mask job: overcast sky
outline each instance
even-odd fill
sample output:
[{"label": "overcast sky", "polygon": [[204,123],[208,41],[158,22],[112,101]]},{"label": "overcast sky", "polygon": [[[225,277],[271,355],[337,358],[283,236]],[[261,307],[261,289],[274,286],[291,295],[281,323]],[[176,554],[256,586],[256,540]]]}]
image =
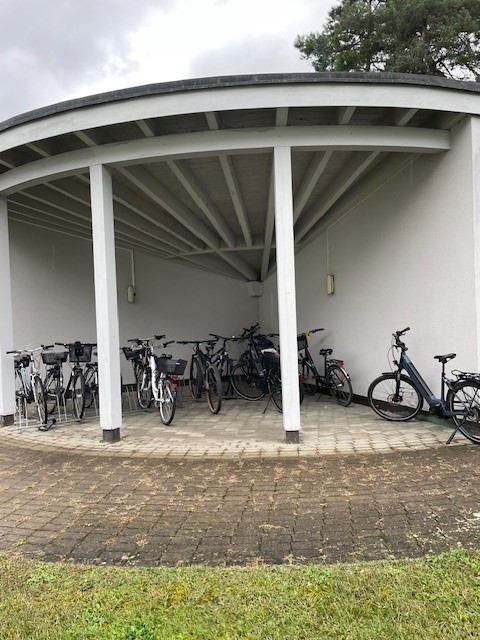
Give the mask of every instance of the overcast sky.
[{"label": "overcast sky", "polygon": [[330,9],[337,0],[0,0],[0,121],[29,110],[68,99],[131,86],[196,77],[236,74],[313,71],[311,64],[301,59],[293,44],[296,35],[321,30]]}]

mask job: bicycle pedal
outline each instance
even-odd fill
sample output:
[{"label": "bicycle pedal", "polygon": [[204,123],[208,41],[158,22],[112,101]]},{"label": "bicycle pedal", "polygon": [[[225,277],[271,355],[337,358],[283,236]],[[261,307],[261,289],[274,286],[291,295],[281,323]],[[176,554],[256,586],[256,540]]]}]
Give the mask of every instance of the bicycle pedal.
[{"label": "bicycle pedal", "polygon": [[434,405],[429,408],[429,415],[440,417],[444,417],[443,409],[441,405]]}]

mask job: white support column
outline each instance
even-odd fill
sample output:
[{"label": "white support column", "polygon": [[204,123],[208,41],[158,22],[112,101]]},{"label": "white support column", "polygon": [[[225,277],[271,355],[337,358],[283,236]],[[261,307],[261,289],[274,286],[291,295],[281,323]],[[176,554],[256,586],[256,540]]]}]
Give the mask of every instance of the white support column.
[{"label": "white support column", "polygon": [[11,291],[10,268],[9,240],[7,206],[7,199],[0,196],[0,317],[0,426],[13,424],[15,411],[15,389],[13,356],[6,356],[6,351],[13,348],[12,298]]},{"label": "white support column", "polygon": [[103,430],[103,439],[107,442],[115,442],[120,440],[120,429],[122,422],[119,329],[116,277],[116,263],[115,259],[112,181],[110,173],[104,165],[90,166],[90,178],[95,285],[96,315],[99,373],[100,424]]},{"label": "white support column", "polygon": [[474,254],[474,261],[476,320],[476,335],[477,370],[480,370],[480,117],[471,117],[472,169],[473,209],[473,232]]},{"label": "white support column", "polygon": [[297,338],[295,264],[293,222],[293,208],[291,147],[274,147],[274,182],[277,282],[281,362],[283,420],[287,442],[294,443],[299,443],[300,415]]}]

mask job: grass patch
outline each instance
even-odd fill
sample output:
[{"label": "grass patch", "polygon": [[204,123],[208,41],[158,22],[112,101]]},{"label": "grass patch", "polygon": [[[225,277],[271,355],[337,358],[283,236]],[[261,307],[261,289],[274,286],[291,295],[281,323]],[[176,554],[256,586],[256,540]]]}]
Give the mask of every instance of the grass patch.
[{"label": "grass patch", "polygon": [[243,568],[154,568],[127,569],[110,567],[88,567],[69,564],[47,564],[25,560],[15,553],[0,553],[0,639],[58,640],[89,639],[127,640],[308,639],[316,638],[341,640],[460,639],[480,638],[480,553],[457,549],[448,553],[419,560],[378,562],[327,566],[263,566]]}]

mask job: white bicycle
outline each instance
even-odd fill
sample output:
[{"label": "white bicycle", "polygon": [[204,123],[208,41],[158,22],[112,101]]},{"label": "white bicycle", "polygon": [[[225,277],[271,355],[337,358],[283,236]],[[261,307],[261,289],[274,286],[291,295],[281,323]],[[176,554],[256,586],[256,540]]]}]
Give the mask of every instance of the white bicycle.
[{"label": "white bicycle", "polygon": [[[137,366],[137,395],[139,405],[142,409],[146,409],[154,402],[158,409],[163,424],[170,425],[175,415],[177,396],[177,378],[184,373],[187,362],[183,360],[173,361],[171,355],[164,354],[157,356],[154,351],[153,342],[158,341],[166,336],[162,335],[147,339],[134,339],[128,340],[143,349],[142,363]],[[175,341],[164,342],[160,347],[165,348]]]}]

